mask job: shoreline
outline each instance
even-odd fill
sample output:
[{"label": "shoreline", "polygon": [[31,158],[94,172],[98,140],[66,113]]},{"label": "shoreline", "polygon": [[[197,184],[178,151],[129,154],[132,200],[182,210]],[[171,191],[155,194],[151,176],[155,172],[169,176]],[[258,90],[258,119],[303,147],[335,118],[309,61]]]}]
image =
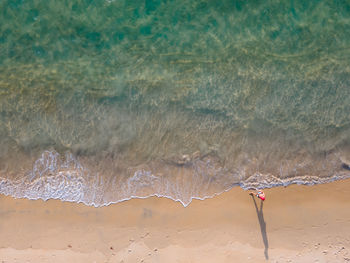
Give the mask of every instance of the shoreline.
[{"label": "shoreline", "polygon": [[330,183],[311,186],[295,185],[265,189],[267,199],[260,211],[260,200],[255,199],[257,208],[247,191],[237,187],[207,200],[193,200],[189,206],[184,207],[179,203],[166,198],[152,197],[144,199],[134,199],[98,208],[57,200],[39,200],[17,199],[0,194],[0,229],[2,234],[0,238],[0,259],[5,262],[63,262],[67,260],[79,262],[248,262],[266,262],[267,257],[272,262],[343,262],[350,261],[350,203],[348,199],[350,184],[350,179]]},{"label": "shoreline", "polygon": [[[60,181],[54,181],[52,185],[52,179],[48,179],[44,177],[41,177],[33,183],[30,181],[21,181],[20,183],[12,181],[0,176],[0,185],[3,189],[1,190],[0,195],[11,197],[17,199],[40,200],[44,201],[55,200],[80,204],[96,208],[110,206],[135,199],[162,198],[166,198],[175,202],[181,203],[183,207],[187,207],[195,200],[203,201],[218,196],[235,188],[239,188],[244,191],[262,189],[271,189],[281,187],[288,187],[293,185],[306,186],[312,186],[331,183],[350,179],[350,174],[346,171],[341,171],[334,175],[326,177],[319,177],[310,175],[289,177],[281,179],[271,174],[256,173],[239,183],[234,183],[228,188],[217,192],[213,192],[207,195],[195,195],[188,197],[179,197],[178,193],[170,192],[169,194],[157,193],[151,193],[147,195],[142,195],[142,186],[141,189],[141,195],[133,195],[102,203],[97,201],[92,201],[85,198],[77,199],[76,195],[68,196],[79,191],[84,191],[83,195],[89,193],[89,189],[74,189],[74,184],[67,188],[68,195],[62,195],[59,186],[65,183],[66,178],[62,177]],[[192,174],[182,168],[179,173],[184,178]],[[129,187],[126,183],[117,186],[118,188]],[[151,186],[148,190],[151,192],[156,192]],[[152,178],[153,174],[151,173],[144,176]],[[344,162],[342,168],[347,170],[347,166]],[[52,196],[48,197],[48,192],[51,192]],[[41,184],[45,184],[46,187],[42,187]],[[175,188],[180,187],[177,184]],[[173,183],[168,181],[168,184]],[[51,175],[52,178],[55,176]]]}]

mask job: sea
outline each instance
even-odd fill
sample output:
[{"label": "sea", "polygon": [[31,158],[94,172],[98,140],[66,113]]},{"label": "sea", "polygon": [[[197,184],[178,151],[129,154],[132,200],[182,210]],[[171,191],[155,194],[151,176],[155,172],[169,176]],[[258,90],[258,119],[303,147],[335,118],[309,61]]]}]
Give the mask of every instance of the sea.
[{"label": "sea", "polygon": [[0,193],[18,198],[41,199],[57,199],[99,207],[133,198],[166,197],[188,206],[192,200],[209,198],[236,187],[246,189],[262,189],[293,184],[312,185],[350,178],[350,2],[346,0],[290,0],[286,1],[272,0],[133,0],[1,0],[0,5]]}]

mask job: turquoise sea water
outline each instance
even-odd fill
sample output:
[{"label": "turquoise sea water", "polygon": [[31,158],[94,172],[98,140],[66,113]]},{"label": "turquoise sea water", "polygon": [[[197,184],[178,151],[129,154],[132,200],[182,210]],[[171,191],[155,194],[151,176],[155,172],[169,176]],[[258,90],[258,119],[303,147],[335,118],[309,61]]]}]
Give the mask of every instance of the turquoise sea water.
[{"label": "turquoise sea water", "polygon": [[244,188],[261,188],[294,183],[305,184],[323,183],[350,176],[350,1],[202,1],[167,0],[121,1],[73,0],[69,1],[33,0],[0,1],[0,192],[18,197],[39,198],[56,198],[98,206],[135,197],[167,196],[186,205],[194,198],[203,198],[214,195],[238,185]]}]

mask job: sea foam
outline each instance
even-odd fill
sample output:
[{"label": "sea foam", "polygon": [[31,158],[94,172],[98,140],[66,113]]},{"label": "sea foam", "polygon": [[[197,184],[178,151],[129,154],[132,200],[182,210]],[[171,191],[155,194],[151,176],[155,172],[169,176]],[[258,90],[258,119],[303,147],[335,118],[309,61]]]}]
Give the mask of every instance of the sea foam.
[{"label": "sea foam", "polygon": [[145,198],[153,196],[164,197],[180,202],[185,207],[189,205],[193,199],[203,200],[214,196],[238,186],[245,190],[269,188],[280,186],[287,186],[291,184],[312,185],[332,182],[332,181],[350,178],[350,174],[346,171],[338,174],[326,177],[308,176],[298,176],[282,179],[270,174],[256,173],[243,180],[238,176],[230,173],[224,169],[215,167],[208,161],[198,161],[195,165],[195,170],[194,174],[170,175],[160,175],[153,171],[137,170],[131,175],[122,179],[116,177],[112,180],[105,182],[105,178],[97,173],[93,175],[81,165],[77,158],[67,152],[63,158],[56,151],[45,151],[34,163],[32,171],[28,172],[25,177],[18,180],[13,180],[6,178],[0,178],[0,193],[18,198],[39,199],[45,200],[52,199],[58,199],[64,201],[83,203],[90,206],[100,207],[134,198]]}]

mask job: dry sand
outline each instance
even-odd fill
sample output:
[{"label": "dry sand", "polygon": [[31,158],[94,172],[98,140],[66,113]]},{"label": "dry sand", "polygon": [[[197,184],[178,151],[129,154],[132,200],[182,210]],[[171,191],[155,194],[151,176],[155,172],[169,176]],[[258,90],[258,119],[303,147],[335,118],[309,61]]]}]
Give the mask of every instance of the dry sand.
[{"label": "dry sand", "polygon": [[350,262],[350,179],[323,185],[311,186],[296,186],[282,187],[266,190],[267,199],[260,211],[260,200],[256,200],[257,210],[250,195],[238,187],[214,198],[203,201],[195,200],[186,209],[179,203],[163,198],[136,199],[100,208],[88,207],[84,205],[53,200],[47,201],[36,201],[0,196],[0,262],[119,262],[158,262],[162,263],[183,262],[284,262]]}]

